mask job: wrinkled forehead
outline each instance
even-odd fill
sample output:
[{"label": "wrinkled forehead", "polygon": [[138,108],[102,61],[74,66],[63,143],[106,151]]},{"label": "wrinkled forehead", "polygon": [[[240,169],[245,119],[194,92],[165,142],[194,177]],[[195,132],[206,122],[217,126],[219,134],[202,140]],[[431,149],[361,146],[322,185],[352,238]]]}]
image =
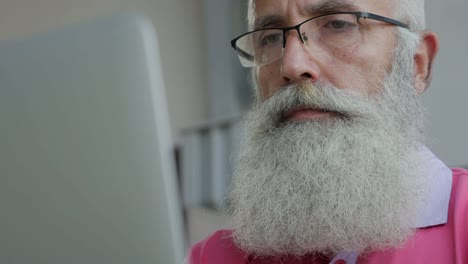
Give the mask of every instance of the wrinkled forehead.
[{"label": "wrinkled forehead", "polygon": [[250,28],[261,28],[273,23],[272,20],[277,24],[284,24],[284,26],[295,19],[302,19],[306,17],[311,17],[325,13],[343,11],[364,11],[374,13],[385,16],[393,16],[395,8],[395,2],[398,0],[249,0],[249,13],[248,15]]}]

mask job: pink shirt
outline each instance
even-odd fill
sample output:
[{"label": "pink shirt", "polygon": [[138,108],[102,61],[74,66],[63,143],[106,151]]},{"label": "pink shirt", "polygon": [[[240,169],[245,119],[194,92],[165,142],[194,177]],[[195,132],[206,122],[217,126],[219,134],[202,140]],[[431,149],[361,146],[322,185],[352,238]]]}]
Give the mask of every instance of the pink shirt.
[{"label": "pink shirt", "polygon": [[[375,252],[365,256],[358,256],[353,253],[342,253],[329,262],[312,255],[301,260],[286,256],[280,259],[253,259],[247,254],[238,249],[234,244],[231,235],[233,231],[225,230],[217,231],[209,237],[193,246],[190,251],[188,258],[189,264],[298,264],[330,263],[341,264],[384,264],[407,263],[416,264],[423,263],[446,264],[468,264],[468,170],[460,169],[452,169],[450,179],[444,179],[449,183],[447,191],[442,187],[435,190],[435,194],[427,207],[422,210],[422,218],[418,220],[418,229],[413,237],[401,248]],[[441,170],[440,175],[444,175],[444,167],[439,164],[434,168]],[[435,181],[435,185],[443,184],[444,180],[439,182]]]}]

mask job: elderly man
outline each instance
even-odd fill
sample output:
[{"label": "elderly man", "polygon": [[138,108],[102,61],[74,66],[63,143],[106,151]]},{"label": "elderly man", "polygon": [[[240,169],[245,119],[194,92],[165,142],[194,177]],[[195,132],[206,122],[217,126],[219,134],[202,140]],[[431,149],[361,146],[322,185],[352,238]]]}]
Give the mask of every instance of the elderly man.
[{"label": "elderly man", "polygon": [[251,31],[233,40],[232,44],[244,66],[252,67],[258,101],[246,119],[246,130],[229,199],[233,218],[233,230],[220,230],[191,248],[189,262],[194,264],[291,263],[468,263],[468,170],[449,169],[424,146],[423,113],[419,97],[431,82],[432,64],[438,49],[437,34],[425,30],[423,0],[252,0],[249,5],[249,22]]}]

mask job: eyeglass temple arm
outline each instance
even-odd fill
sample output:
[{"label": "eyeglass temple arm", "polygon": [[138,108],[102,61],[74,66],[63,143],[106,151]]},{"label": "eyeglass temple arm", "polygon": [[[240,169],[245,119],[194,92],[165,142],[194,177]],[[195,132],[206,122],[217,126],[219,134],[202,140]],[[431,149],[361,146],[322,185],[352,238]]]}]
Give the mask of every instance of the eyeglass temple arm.
[{"label": "eyeglass temple arm", "polygon": [[360,16],[367,19],[368,18],[385,22],[398,26],[404,28],[409,29],[409,25],[403,23],[399,21],[386,17],[381,16],[374,14],[366,12],[360,12]]},{"label": "eyeglass temple arm", "polygon": [[254,56],[237,47],[238,46],[233,46],[236,51],[238,54],[240,56],[250,61],[254,61]]}]

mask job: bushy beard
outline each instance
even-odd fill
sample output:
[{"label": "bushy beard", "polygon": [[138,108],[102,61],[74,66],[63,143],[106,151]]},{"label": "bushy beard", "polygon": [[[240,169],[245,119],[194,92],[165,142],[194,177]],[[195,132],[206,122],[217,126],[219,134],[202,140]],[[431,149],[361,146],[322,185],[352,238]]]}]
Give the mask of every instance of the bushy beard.
[{"label": "bushy beard", "polygon": [[[427,189],[421,169],[421,161],[417,155],[418,149],[423,143],[422,128],[422,108],[412,85],[412,60],[404,54],[397,54],[391,71],[381,86],[379,95],[364,96],[346,89],[339,89],[325,83],[315,83],[305,82],[283,88],[273,96],[253,109],[246,120],[246,135],[243,141],[233,180],[233,187],[229,197],[233,219],[233,235],[235,243],[246,252],[259,256],[295,255],[300,256],[312,253],[331,255],[341,252],[363,252],[401,246],[414,231],[414,218]],[[333,117],[311,121],[289,122],[282,117],[287,110],[298,106],[325,109],[334,113]]]}]

